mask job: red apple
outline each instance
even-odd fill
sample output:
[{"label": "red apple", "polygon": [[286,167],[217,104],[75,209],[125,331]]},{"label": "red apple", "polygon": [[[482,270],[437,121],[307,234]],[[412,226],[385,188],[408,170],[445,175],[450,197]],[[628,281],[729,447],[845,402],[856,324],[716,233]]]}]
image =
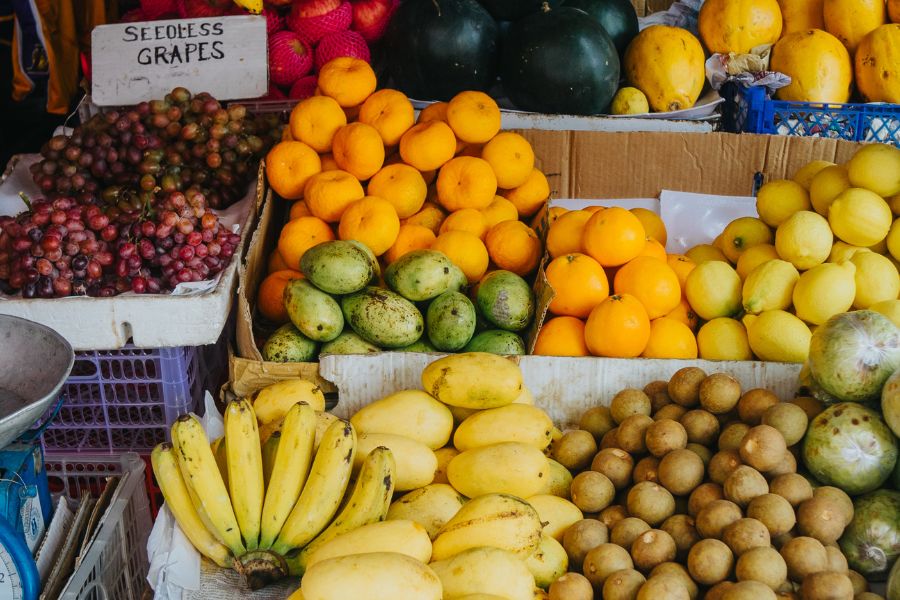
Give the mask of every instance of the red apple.
[{"label": "red apple", "polygon": [[293,13],[296,17],[305,18],[315,17],[324,15],[338,8],[341,4],[341,0],[299,0],[294,4]]},{"label": "red apple", "polygon": [[395,4],[393,0],[352,0],[352,6],[353,12],[352,29],[358,32],[367,42],[375,41],[383,36],[392,15]]}]

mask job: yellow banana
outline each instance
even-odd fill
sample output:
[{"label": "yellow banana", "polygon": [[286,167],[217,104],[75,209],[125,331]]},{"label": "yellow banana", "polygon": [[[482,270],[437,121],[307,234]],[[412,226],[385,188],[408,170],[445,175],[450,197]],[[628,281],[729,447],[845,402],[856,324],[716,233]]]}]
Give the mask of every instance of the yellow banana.
[{"label": "yellow banana", "polygon": [[242,556],[245,551],[240,531],[227,489],[224,483],[211,450],[209,442],[198,419],[191,414],[180,416],[173,425],[173,441],[175,442],[176,454],[183,477],[193,491],[215,533],[231,551],[234,556]]},{"label": "yellow banana", "polygon": [[262,446],[262,452],[263,470],[266,489],[268,489],[276,458],[277,450],[280,441],[281,435],[280,431],[272,434],[266,442]]},{"label": "yellow banana", "polygon": [[377,447],[365,459],[351,495],[332,523],[325,529],[294,558],[287,559],[291,575],[302,576],[305,571],[307,562],[314,551],[337,536],[366,525],[384,520],[387,514],[394,489],[396,476],[396,464],[392,451],[385,447]]},{"label": "yellow banana", "polygon": [[316,421],[315,409],[305,403],[296,403],[288,410],[280,436],[263,506],[260,544],[260,548],[269,548],[277,538],[299,497],[309,474],[310,466],[313,459],[313,445],[315,437]]},{"label": "yellow banana", "polygon": [[316,455],[306,484],[272,548],[276,553],[284,555],[290,550],[303,547],[319,534],[335,515],[348,485],[356,449],[356,432],[349,422],[340,420],[333,423],[325,433]]},{"label": "yellow banana", "polygon": [[224,436],[217,439],[211,443],[211,450],[214,456],[221,475],[226,486],[228,486],[228,479],[227,458],[225,446],[225,440]]},{"label": "yellow banana", "polygon": [[151,462],[155,476],[167,505],[184,533],[198,551],[221,567],[232,567],[232,558],[227,547],[220,543],[205,526],[193,505],[178,465],[172,445],[167,443],[157,445],[151,453]]},{"label": "yellow banana", "polygon": [[[191,501],[202,522],[206,528],[220,543],[225,544],[219,533],[217,528],[212,522],[206,512],[200,499],[194,489],[190,480],[183,476],[182,479],[187,489]],[[171,434],[173,449],[177,462],[178,456],[178,433],[177,428],[173,425],[171,429]],[[215,452],[218,446],[223,446],[221,443],[222,438],[211,444],[211,451]],[[222,465],[224,469],[224,460]],[[179,462],[179,469],[181,468]]]},{"label": "yellow banana", "polygon": [[231,401],[226,408],[224,419],[229,488],[232,504],[247,550],[255,550],[258,546],[264,494],[264,481],[262,457],[256,419],[251,404],[246,400]]}]

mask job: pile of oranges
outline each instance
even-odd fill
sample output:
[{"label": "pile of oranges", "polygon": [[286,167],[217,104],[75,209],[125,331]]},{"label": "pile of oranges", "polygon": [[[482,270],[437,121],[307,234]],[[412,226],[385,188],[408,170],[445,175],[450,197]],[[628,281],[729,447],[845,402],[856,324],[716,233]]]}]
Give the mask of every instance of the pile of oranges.
[{"label": "pile of oranges", "polygon": [[656,213],[643,208],[595,207],[570,211],[552,206],[549,216],[551,222],[547,236],[547,250],[551,258],[546,270],[546,279],[555,292],[549,308],[551,314],[538,335],[534,353],[559,356],[597,356],[623,358],[643,357],[651,358],[695,359],[699,353],[695,334],[698,322],[683,294],[684,284],[695,263],[683,255],[667,255],[665,248],[667,237],[665,225]]},{"label": "pile of oranges", "polygon": [[316,94],[294,106],[284,140],[272,148],[265,161],[268,184],[283,200],[294,202],[269,262],[269,273],[258,293],[258,306],[262,315],[277,323],[287,322],[280,294],[288,280],[299,277],[299,261],[309,247],[334,239],[362,241],[386,266],[412,250],[431,248],[445,253],[465,274],[471,285],[476,283],[491,269],[505,269],[524,277],[537,269],[543,254],[542,243],[533,228],[518,219],[535,216],[551,194],[546,177],[536,166],[532,145],[518,133],[500,132],[501,114],[496,102],[483,92],[462,92],[451,100],[430,105],[416,117],[413,105],[403,93],[390,89],[377,90],[377,79],[368,62],[343,56],[327,63],[320,70]]}]

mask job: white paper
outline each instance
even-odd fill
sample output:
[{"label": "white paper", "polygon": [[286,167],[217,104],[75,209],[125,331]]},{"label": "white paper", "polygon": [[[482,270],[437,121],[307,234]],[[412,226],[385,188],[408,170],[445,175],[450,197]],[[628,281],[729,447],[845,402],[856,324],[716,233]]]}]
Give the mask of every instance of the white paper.
[{"label": "white paper", "polygon": [[666,251],[671,254],[682,254],[695,245],[711,243],[723,230],[728,223],[740,217],[758,217],[755,197],[722,196],[671,191],[663,190],[660,195],[661,217],[666,225],[668,236]]},{"label": "white paper", "polygon": [[51,521],[46,534],[36,554],[36,563],[40,577],[41,585],[45,584],[63,543],[65,540],[74,520],[74,514],[69,506],[68,501],[65,496],[60,496],[57,500]]}]

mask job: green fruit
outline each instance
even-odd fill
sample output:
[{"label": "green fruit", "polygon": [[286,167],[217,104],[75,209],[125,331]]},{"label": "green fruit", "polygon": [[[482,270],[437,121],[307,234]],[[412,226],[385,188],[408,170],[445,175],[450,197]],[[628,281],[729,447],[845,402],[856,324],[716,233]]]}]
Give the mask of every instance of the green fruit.
[{"label": "green fruit", "polygon": [[810,424],[803,441],[802,454],[804,462],[811,473],[819,480],[826,484],[838,487],[851,495],[862,494],[877,489],[891,476],[897,461],[898,453],[897,445],[892,433],[878,413],[857,403],[841,403],[830,407],[815,417]]},{"label": "green fruit", "polygon": [[376,353],[382,351],[378,347],[371,344],[360,337],[352,331],[345,330],[338,337],[322,346],[319,355],[338,354],[342,355]]},{"label": "green fruit", "polygon": [[342,295],[357,292],[367,285],[375,274],[372,259],[360,246],[351,242],[337,240],[321,243],[304,252],[300,262],[300,270],[317,288],[331,294]]},{"label": "green fruit", "polygon": [[429,306],[426,315],[427,336],[437,350],[443,351],[454,352],[463,348],[470,340],[474,334],[476,322],[476,314],[474,304],[463,294],[453,291],[447,291],[433,300]]},{"label": "green fruit", "polygon": [[311,361],[316,357],[317,343],[303,335],[293,324],[288,323],[276,330],[268,339],[263,347],[262,354],[265,361],[285,363],[290,362],[306,362]]},{"label": "green fruit", "polygon": [[417,302],[435,298],[449,289],[452,279],[451,275],[453,264],[444,253],[431,250],[415,250],[404,255],[389,266],[385,272],[385,282],[391,289],[410,301]]},{"label": "green fruit", "polygon": [[531,289],[524,279],[509,271],[499,270],[491,273],[482,279],[478,286],[476,296],[477,307],[485,318],[496,327],[510,331],[523,331],[532,321],[534,310],[534,296]]},{"label": "green fruit", "polygon": [[448,289],[454,291],[465,293],[468,286],[468,280],[463,271],[456,265],[452,263],[451,272],[451,280]]},{"label": "green fruit", "polygon": [[334,340],[344,329],[344,320],[341,309],[336,300],[316,287],[308,281],[300,279],[290,281],[285,288],[284,295],[285,307],[291,321],[301,333],[315,341],[324,342]]},{"label": "green fruit", "polygon": [[887,381],[882,390],[881,399],[881,410],[884,418],[887,424],[895,435],[900,437],[900,369],[897,369]]},{"label": "green fruit", "polygon": [[501,355],[522,355],[526,354],[526,348],[522,338],[518,335],[509,331],[497,330],[487,330],[476,334],[464,348],[464,352],[483,352]]},{"label": "green fruit", "polygon": [[886,598],[889,600],[896,600],[900,599],[900,560],[896,560],[893,567],[890,572],[887,582],[886,589]]},{"label": "green fruit", "polygon": [[410,345],[395,349],[396,352],[407,352],[430,353],[438,352],[437,350],[424,335],[422,338]]},{"label": "green fruit", "polygon": [[368,256],[373,267],[374,275],[373,279],[381,276],[381,268],[377,257],[371,249],[365,244],[357,240],[348,240],[349,243],[359,248]]},{"label": "green fruit", "polygon": [[341,302],[344,317],[353,330],[362,338],[371,343],[384,348],[397,348],[412,344],[420,338],[424,330],[423,317],[417,308],[410,302],[398,294],[387,290],[374,287],[368,287],[361,291],[344,297]]},{"label": "green fruit", "polygon": [[629,0],[565,0],[564,5],[580,9],[599,21],[603,28],[610,36],[620,56],[624,55],[625,50],[632,39],[637,36],[639,29],[638,18],[634,7]]},{"label": "green fruit", "polygon": [[886,578],[893,564],[900,555],[900,492],[888,490],[879,490],[856,499],[854,503],[854,516],[839,541],[840,548],[845,555],[851,568],[859,572],[870,581],[880,581]]}]

